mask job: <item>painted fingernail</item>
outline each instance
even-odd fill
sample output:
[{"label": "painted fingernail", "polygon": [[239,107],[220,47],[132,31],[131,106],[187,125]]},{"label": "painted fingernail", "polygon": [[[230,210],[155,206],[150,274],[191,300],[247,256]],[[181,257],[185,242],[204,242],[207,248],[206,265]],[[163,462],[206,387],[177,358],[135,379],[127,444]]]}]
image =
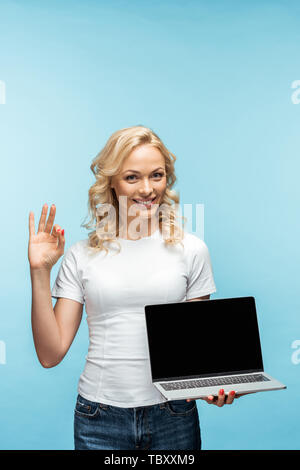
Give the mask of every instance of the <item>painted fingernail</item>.
[{"label": "painted fingernail", "polygon": [[235,391],[231,391],[230,394],[230,395],[234,396],[232,395],[235,395]]},{"label": "painted fingernail", "polygon": [[224,395],[224,389],[221,389],[220,391],[220,395]]},{"label": "painted fingernail", "polygon": [[64,234],[64,228],[61,233],[62,233],[63,236]]}]

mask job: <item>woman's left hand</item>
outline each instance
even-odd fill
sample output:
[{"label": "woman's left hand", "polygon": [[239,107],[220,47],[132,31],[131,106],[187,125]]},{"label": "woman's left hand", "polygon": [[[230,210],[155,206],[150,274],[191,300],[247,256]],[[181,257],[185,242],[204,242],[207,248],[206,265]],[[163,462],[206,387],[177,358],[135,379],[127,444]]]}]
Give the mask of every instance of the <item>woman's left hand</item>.
[{"label": "woman's left hand", "polygon": [[217,397],[212,395],[211,395],[207,397],[201,397],[193,399],[187,399],[186,401],[188,402],[192,400],[199,399],[205,400],[208,404],[212,404],[221,407],[226,404],[232,404],[235,398],[238,398],[244,395],[251,393],[255,393],[256,392],[251,392],[241,393],[237,395],[236,395],[235,391],[230,391],[229,395],[225,395],[224,390],[220,389]]}]

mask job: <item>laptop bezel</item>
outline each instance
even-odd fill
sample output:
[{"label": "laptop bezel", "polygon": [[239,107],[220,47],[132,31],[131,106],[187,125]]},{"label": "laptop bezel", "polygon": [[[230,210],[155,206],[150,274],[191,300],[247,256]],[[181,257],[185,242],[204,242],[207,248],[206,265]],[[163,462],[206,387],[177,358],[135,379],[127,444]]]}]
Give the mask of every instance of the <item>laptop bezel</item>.
[{"label": "laptop bezel", "polygon": [[158,304],[149,304],[144,306],[146,325],[148,346],[149,354],[151,375],[153,383],[160,382],[165,382],[206,378],[213,377],[223,377],[237,375],[242,375],[260,373],[264,373],[264,368],[262,352],[259,327],[257,315],[256,304],[254,296],[242,296],[238,297],[234,297],[217,299],[208,299],[198,300],[201,302],[210,302],[226,300],[251,299],[254,305],[255,312],[258,332],[259,345],[262,368],[242,370],[226,372],[222,372],[206,374],[183,376],[167,377],[157,378],[153,379],[152,372],[151,355],[150,350],[147,323],[147,316],[151,314],[150,311],[151,307],[164,306],[176,305],[182,303],[186,303],[187,301],[174,302]]}]

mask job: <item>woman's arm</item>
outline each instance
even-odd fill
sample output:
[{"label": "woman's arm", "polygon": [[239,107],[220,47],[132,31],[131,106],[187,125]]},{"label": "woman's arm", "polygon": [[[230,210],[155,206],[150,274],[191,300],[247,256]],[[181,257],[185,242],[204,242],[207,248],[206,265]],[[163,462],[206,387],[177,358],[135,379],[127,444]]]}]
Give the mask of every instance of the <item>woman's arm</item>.
[{"label": "woman's arm", "polygon": [[52,303],[50,284],[50,276],[51,270],[42,268],[40,269],[30,269],[32,288],[32,297],[31,320],[34,343],[37,355],[40,362],[43,367],[52,367],[58,363],[61,351],[61,339],[58,325],[55,316]]},{"label": "woman's arm", "polygon": [[83,305],[79,302],[65,298],[59,298],[53,310],[50,283],[50,276],[52,267],[64,253],[65,238],[64,233],[56,223],[53,227],[56,210],[54,203],[51,207],[47,221],[47,204],[44,204],[39,222],[37,234],[35,233],[34,218],[32,210],[29,215],[29,234],[28,255],[32,287],[32,297],[31,320],[34,343],[38,358],[43,367],[49,368],[55,366],[62,360],[69,348],[77,332],[82,316]]},{"label": "woman's arm", "polygon": [[50,271],[46,270],[31,270],[32,290],[32,329],[35,347],[39,361],[43,367],[48,368],[53,367],[60,363],[70,347],[78,330],[82,317],[83,305],[76,301],[65,298],[59,298],[56,303],[53,310],[50,285]]}]

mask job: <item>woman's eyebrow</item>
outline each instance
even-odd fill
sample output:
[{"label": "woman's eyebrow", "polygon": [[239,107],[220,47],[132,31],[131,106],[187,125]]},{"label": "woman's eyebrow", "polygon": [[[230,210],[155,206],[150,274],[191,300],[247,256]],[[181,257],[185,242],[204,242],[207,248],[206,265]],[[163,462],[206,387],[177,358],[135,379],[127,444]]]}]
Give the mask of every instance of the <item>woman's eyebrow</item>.
[{"label": "woman's eyebrow", "polygon": [[[136,173],[141,173],[138,171],[129,169],[125,171],[122,173],[127,173],[125,172],[130,171]],[[160,169],[161,169],[165,170],[164,169],[163,167],[160,167],[156,168],[157,169],[151,171],[151,173]]]}]

